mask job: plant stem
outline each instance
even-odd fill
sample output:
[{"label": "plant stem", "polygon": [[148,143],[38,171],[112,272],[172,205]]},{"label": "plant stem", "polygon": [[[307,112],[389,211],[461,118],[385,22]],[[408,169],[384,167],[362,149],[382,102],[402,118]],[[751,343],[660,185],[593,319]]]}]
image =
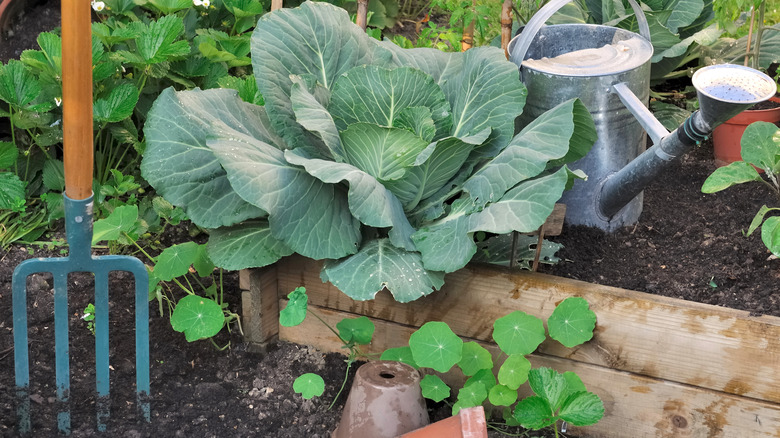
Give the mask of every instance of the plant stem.
[{"label": "plant stem", "polygon": [[347,366],[345,376],[341,386],[338,392],[334,398],[331,404],[329,405],[328,410],[332,409],[338,399],[344,388],[348,379],[349,373],[351,366],[354,361],[354,359],[350,356],[347,361]]}]

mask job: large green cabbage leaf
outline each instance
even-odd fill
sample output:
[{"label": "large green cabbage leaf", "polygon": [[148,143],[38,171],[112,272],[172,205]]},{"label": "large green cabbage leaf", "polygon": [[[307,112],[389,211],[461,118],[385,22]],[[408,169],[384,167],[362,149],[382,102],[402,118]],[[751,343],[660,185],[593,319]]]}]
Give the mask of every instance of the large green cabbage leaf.
[{"label": "large green cabbage leaf", "polygon": [[400,302],[412,301],[443,286],[444,274],[462,268],[475,254],[474,232],[535,231],[546,219],[573,174],[564,164],[584,155],[596,137],[592,121],[579,100],[568,101],[547,112],[515,136],[514,120],[522,111],[526,94],[515,65],[507,61],[500,50],[486,47],[453,54],[424,49],[404,49],[372,39],[355,27],[343,11],[325,3],[304,3],[301,7],[269,13],[260,19],[252,37],[252,63],[265,108],[241,102],[233,91],[164,91],[149,114],[148,146],[142,169],[149,182],[174,204],[184,206],[195,222],[212,229],[207,251],[216,264],[231,269],[267,265],[292,252],[327,261],[321,275],[354,299],[370,299],[384,287]]}]

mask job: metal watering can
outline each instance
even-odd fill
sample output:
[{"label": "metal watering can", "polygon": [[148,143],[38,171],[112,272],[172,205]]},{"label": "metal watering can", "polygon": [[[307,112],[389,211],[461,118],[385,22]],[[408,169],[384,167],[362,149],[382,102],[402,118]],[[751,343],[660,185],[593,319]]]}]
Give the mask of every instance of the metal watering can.
[{"label": "metal watering can", "polygon": [[[770,77],[754,69],[727,64],[704,67],[696,72],[692,79],[699,101],[699,109],[671,134],[648,110],[649,89],[652,48],[648,23],[640,6],[633,0],[628,0],[637,18],[639,34],[610,26],[586,24],[543,25],[555,12],[572,0],[552,0],[531,18],[522,32],[511,41],[508,47],[509,59],[518,66],[522,80],[528,89],[526,105],[519,124],[524,124],[566,100],[578,97],[588,109],[595,123],[598,138],[588,155],[572,165],[587,173],[588,181],[578,181],[571,190],[565,192],[561,201],[567,205],[566,219],[568,223],[592,226],[611,231],[636,222],[642,211],[642,191],[670,162],[707,138],[715,127],[753,105],[774,96],[777,86]],[[654,145],[646,150],[646,133]]]}]

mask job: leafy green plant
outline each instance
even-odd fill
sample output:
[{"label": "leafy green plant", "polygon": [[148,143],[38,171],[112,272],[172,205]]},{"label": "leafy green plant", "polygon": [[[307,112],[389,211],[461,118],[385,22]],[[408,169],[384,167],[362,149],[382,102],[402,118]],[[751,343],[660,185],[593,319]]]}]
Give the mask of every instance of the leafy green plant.
[{"label": "leafy green plant", "polygon": [[[302,324],[307,314],[311,314],[326,326],[328,330],[335,334],[343,344],[343,348],[349,351],[346,361],[347,365],[344,379],[340,388],[329,408],[333,406],[338,399],[346,384],[351,366],[358,360],[367,359],[366,355],[360,351],[360,345],[367,345],[371,342],[375,328],[374,324],[365,316],[352,319],[344,319],[337,323],[335,329],[318,315],[308,309],[308,297],[304,287],[298,287],[288,295],[288,304],[280,311],[279,321],[282,326],[290,327]],[[312,373],[307,373],[297,377],[293,384],[294,392],[302,394],[303,398],[308,399],[317,396],[321,396],[324,392],[324,382],[320,375]]]},{"label": "leafy green plant", "polygon": [[[452,407],[454,416],[461,409],[486,403],[503,408],[505,424],[509,426],[519,425],[534,431],[551,426],[558,437],[557,422],[562,421],[579,426],[595,424],[602,418],[604,411],[603,404],[597,395],[587,391],[580,378],[573,372],[560,373],[547,368],[532,369],[531,364],[525,356],[533,352],[546,338],[544,326],[541,320],[524,312],[516,311],[494,321],[493,338],[500,350],[498,358],[504,360],[495,373],[494,356],[483,346],[475,342],[463,342],[444,322],[427,322],[410,336],[409,346],[389,349],[382,354],[381,359],[401,361],[417,368],[430,368],[442,374],[457,366],[467,378]],[[560,302],[547,321],[549,337],[570,348],[586,342],[592,338],[596,317],[583,298],[573,297]],[[423,396],[438,403],[450,397],[451,388],[436,375],[426,375],[421,382]],[[527,381],[536,395],[518,401],[518,389]]]},{"label": "leafy green plant", "polygon": [[[773,192],[780,206],[780,129],[772,123],[764,122],[754,122],[747,127],[741,139],[741,154],[743,161],[738,161],[717,169],[706,179],[702,187],[702,193],[712,193],[720,191],[737,184],[752,182],[761,182]],[[767,216],[773,212],[780,212],[780,207],[769,207],[765,204],[759,210],[749,227],[747,233],[748,237],[760,227],[762,241],[775,256],[780,257],[780,216]],[[763,176],[756,169],[763,169]]]},{"label": "leafy green plant", "polygon": [[95,336],[95,309],[94,304],[90,303],[84,308],[81,319],[86,322],[86,326],[89,331]]},{"label": "leafy green plant", "polygon": [[[461,53],[445,53],[429,49],[406,49],[371,38],[350,22],[347,13],[328,4],[307,2],[298,8],[281,10],[262,16],[252,36],[252,58],[258,86],[266,104],[262,107],[243,102],[232,92],[222,90],[164,91],[150,112],[146,127],[147,148],[140,168],[147,181],[172,204],[182,207],[194,223],[210,230],[208,253],[213,262],[228,270],[267,265],[294,252],[316,259],[327,259],[321,276],[355,299],[366,300],[386,286],[400,302],[412,301],[442,286],[444,274],[464,267],[478,250],[473,235],[480,231],[499,234],[534,231],[544,222],[574,174],[562,164],[584,156],[596,137],[587,109],[576,99],[555,107],[515,135],[514,120],[521,112],[526,93],[513,63],[507,61],[499,49],[484,46]],[[323,28],[332,29],[325,38],[319,30]]]}]

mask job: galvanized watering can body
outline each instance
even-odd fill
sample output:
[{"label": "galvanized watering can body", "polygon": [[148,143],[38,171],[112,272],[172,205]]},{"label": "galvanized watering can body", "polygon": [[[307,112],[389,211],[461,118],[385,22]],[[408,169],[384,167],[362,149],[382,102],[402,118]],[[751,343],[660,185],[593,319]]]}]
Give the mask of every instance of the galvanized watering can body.
[{"label": "galvanized watering can body", "polygon": [[[588,109],[595,123],[598,139],[587,156],[572,165],[588,174],[588,181],[577,181],[572,190],[565,192],[561,201],[567,205],[566,221],[571,224],[583,224],[612,230],[637,221],[642,210],[642,197],[641,193],[611,218],[602,218],[593,200],[598,197],[601,180],[623,168],[646,149],[646,135],[642,125],[611,88],[615,83],[624,83],[645,106],[649,98],[652,49],[649,39],[649,30],[641,35],[622,29],[603,25],[577,24],[550,25],[534,29],[534,19],[541,25],[559,8],[569,2],[565,0],[550,3],[531,20],[522,33],[512,40],[509,46],[510,60],[520,67],[521,78],[529,91],[520,124],[523,126],[546,111],[563,102],[578,97]],[[527,60],[540,60],[578,51],[601,48],[611,46],[605,56],[583,61],[575,65],[565,59],[560,62],[535,63]],[[619,52],[622,42],[632,41],[628,56]],[[641,9],[636,8],[638,21],[647,25]]]},{"label": "galvanized watering can body", "polygon": [[[642,190],[659,175],[666,165],[706,139],[715,127],[747,108],[772,97],[776,91],[776,83],[765,74],[751,68],[726,64],[703,67],[693,75],[692,82],[697,91],[699,107],[682,125],[670,133],[647,109],[652,48],[648,24],[640,7],[634,0],[628,0],[636,16],[640,34],[607,26],[576,24],[544,26],[545,22],[560,8],[571,0],[552,0],[529,21],[523,32],[510,42],[508,49],[512,61],[517,65],[528,92],[524,115],[519,119],[521,126],[544,112],[565,101],[578,97],[584,103],[595,122],[598,138],[588,155],[571,166],[587,172],[588,180],[576,182],[572,190],[565,192],[562,201],[567,204],[566,221],[570,224],[588,225],[611,231],[636,222],[642,211]],[[645,151],[646,134],[653,140],[653,146]]]}]

